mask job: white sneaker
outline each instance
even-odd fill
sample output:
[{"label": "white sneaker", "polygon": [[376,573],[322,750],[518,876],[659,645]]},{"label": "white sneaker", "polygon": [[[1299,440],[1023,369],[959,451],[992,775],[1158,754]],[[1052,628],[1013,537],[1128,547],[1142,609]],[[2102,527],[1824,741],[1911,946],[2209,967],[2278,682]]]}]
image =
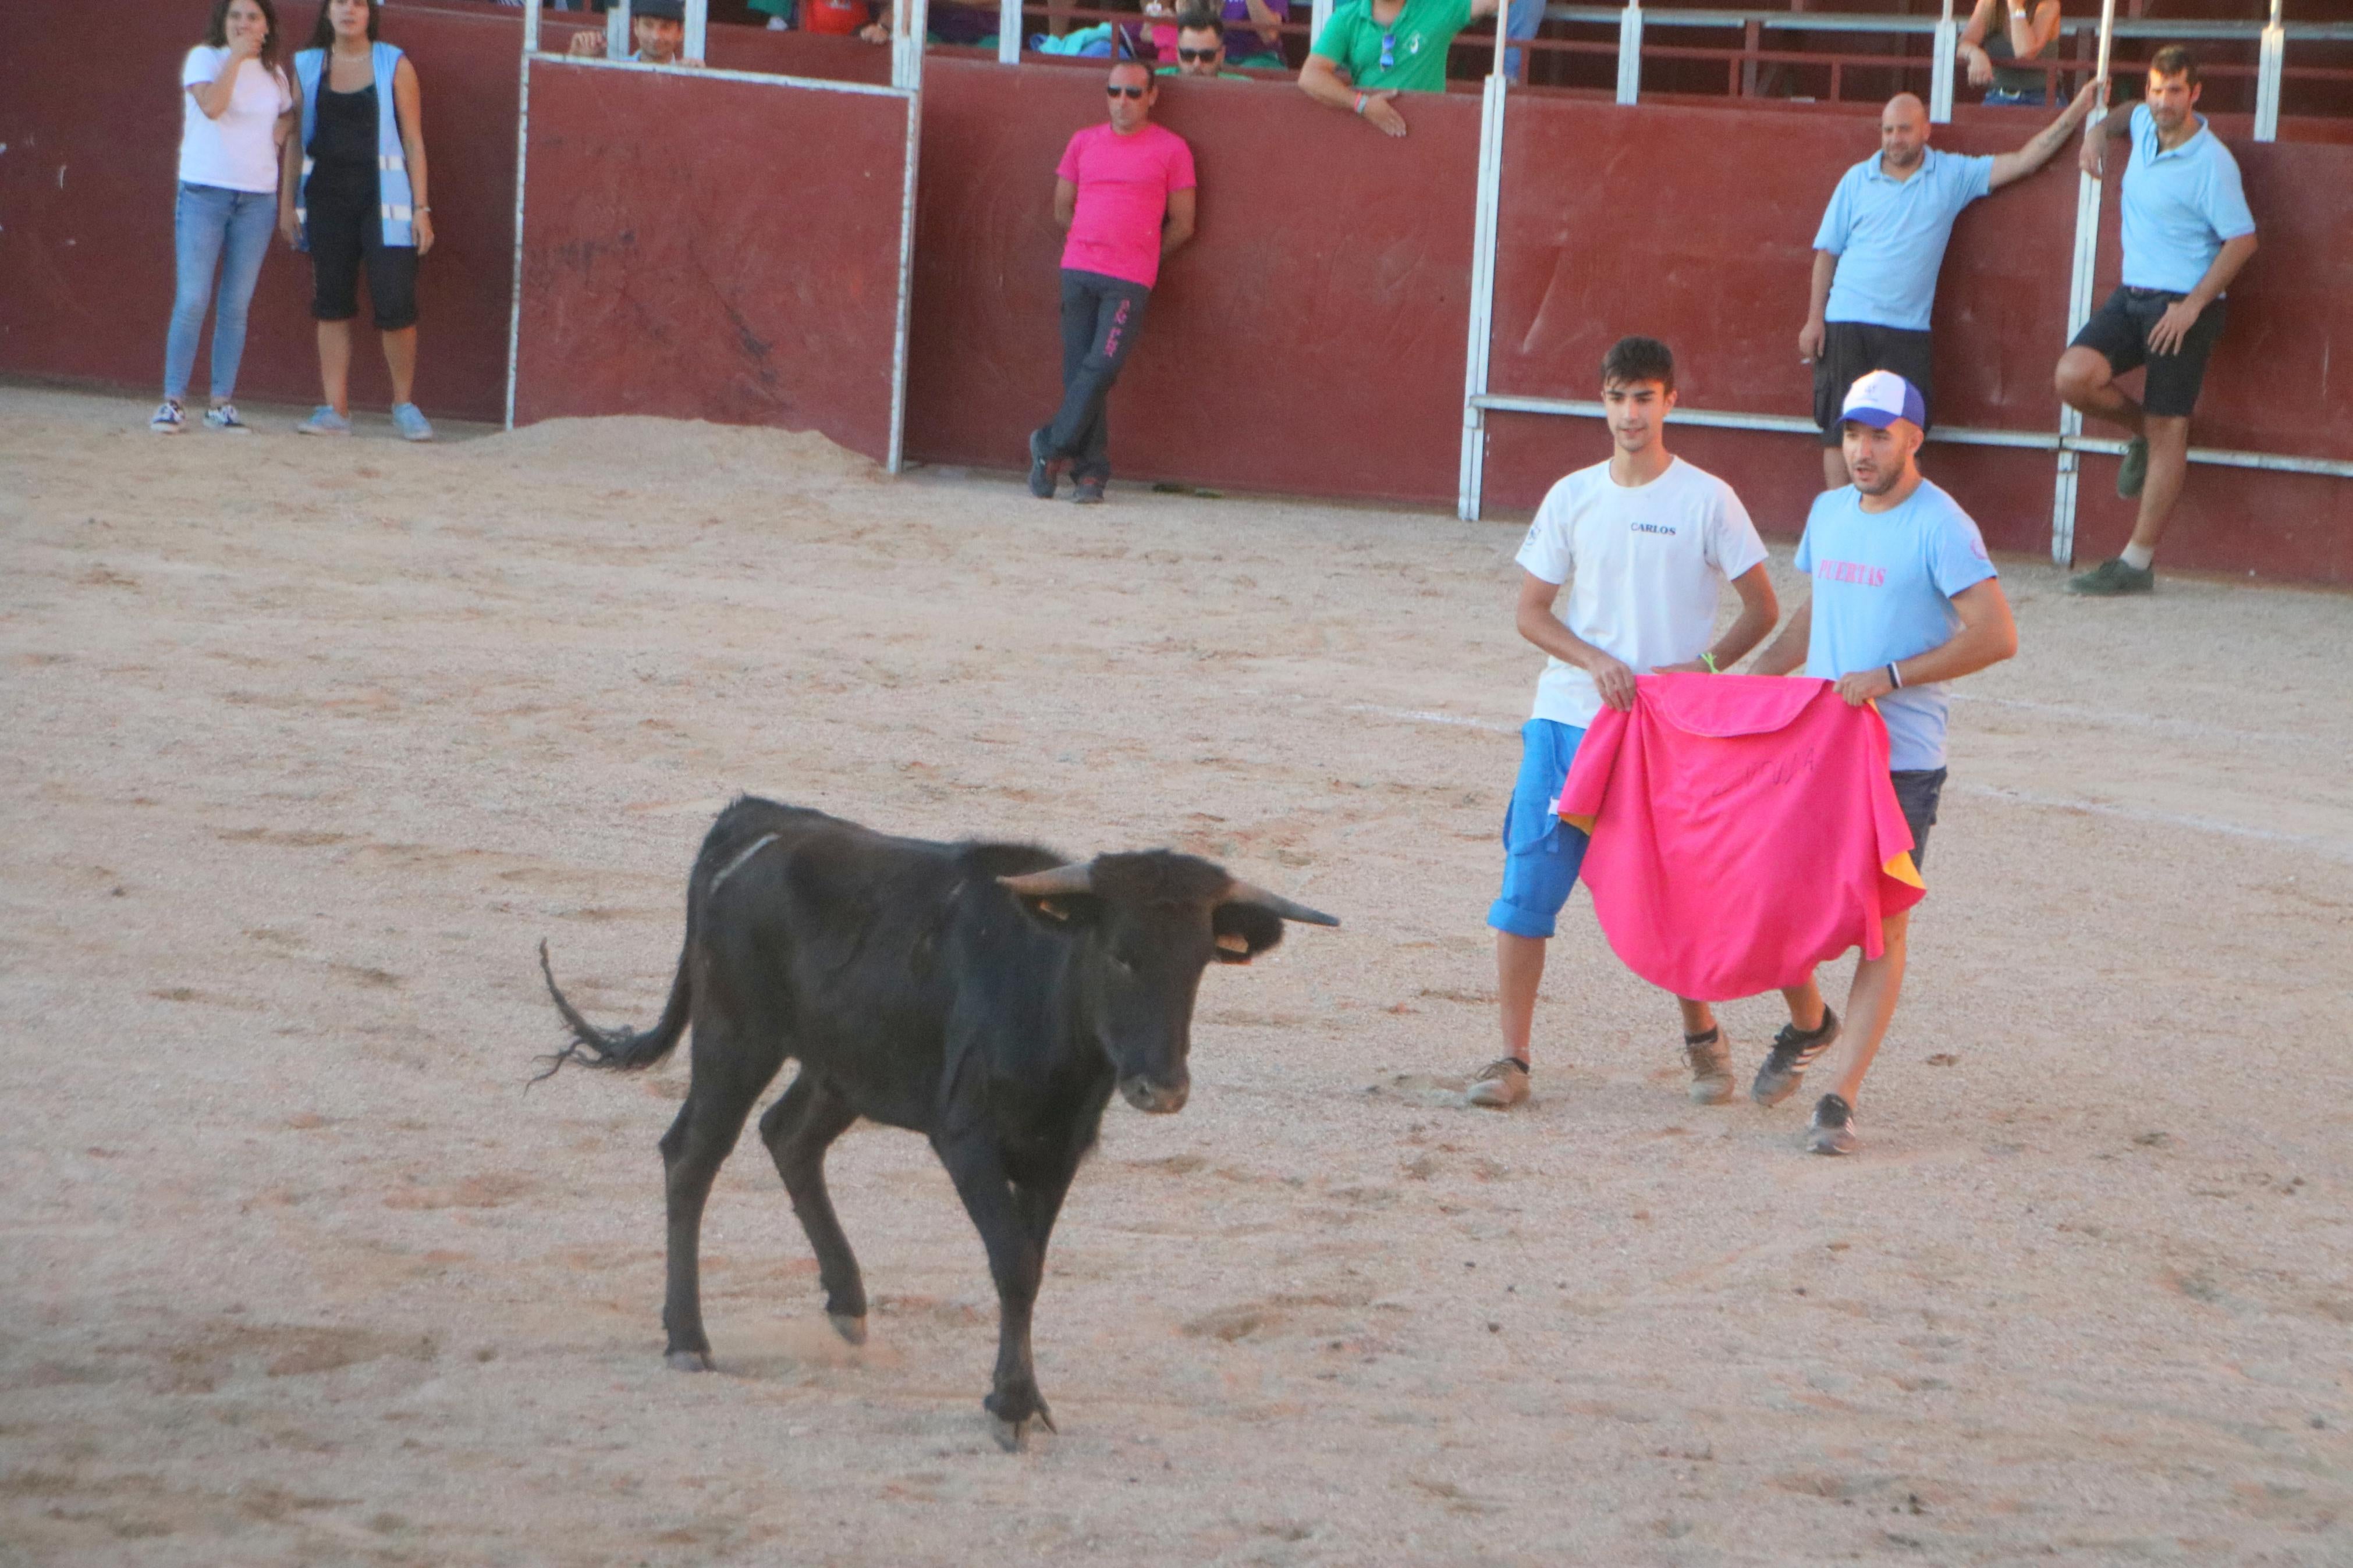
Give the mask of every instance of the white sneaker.
[{"label": "white sneaker", "polygon": [[1470,1105],[1487,1109],[1506,1110],[1524,1102],[1529,1096],[1530,1078],[1528,1066],[1509,1056],[1493,1061],[1475,1077],[1466,1093],[1466,1102]]},{"label": "white sneaker", "polygon": [[209,428],[225,434],[240,435],[251,435],[251,428],[242,420],[234,404],[224,404],[209,408],[204,416],[204,423]]},{"label": "white sneaker", "polygon": [[153,433],[167,435],[175,435],[185,432],[185,421],[182,405],[177,399],[165,399],[150,419],[149,427]]}]

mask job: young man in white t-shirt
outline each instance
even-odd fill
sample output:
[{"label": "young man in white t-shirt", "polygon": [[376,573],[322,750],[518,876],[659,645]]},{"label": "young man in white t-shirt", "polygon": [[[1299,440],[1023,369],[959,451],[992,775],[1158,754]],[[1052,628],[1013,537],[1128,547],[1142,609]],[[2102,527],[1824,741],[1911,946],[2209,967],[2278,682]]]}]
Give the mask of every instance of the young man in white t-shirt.
[{"label": "young man in white t-shirt", "polygon": [[[1740,500],[1725,481],[1673,457],[1664,445],[1662,425],[1675,400],[1672,352],[1652,338],[1622,338],[1602,362],[1602,394],[1614,447],[1610,460],[1569,474],[1549,491],[1516,557],[1525,573],[1515,615],[1519,634],[1551,656],[1523,734],[1524,755],[1504,827],[1504,884],[1487,918],[1495,931],[1503,1054],[1476,1078],[1467,1096],[1471,1104],[1504,1110],[1527,1098],[1533,1016],[1549,940],[1581,863],[1588,835],[1557,820],[1555,808],[1578,743],[1600,707],[1631,708],[1637,672],[1725,669],[1765,638],[1778,616],[1763,546]],[[1707,1003],[1679,999],[1695,1101],[1722,1104],[1734,1095],[1728,1046]],[[1836,1036],[1838,1026],[1811,985],[1787,994],[1793,1019],[1783,1037],[1816,1048]],[[1711,641],[1723,582],[1736,590],[1741,612],[1723,636]],[[1553,612],[1561,586],[1573,579],[1565,622]]]}]

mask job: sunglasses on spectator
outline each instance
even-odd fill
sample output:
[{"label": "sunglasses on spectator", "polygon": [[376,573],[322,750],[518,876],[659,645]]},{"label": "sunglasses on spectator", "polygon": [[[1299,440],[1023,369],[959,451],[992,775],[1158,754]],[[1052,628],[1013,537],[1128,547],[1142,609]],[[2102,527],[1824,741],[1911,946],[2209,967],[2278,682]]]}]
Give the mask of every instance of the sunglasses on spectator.
[{"label": "sunglasses on spectator", "polygon": [[1124,97],[1132,100],[1141,100],[1146,95],[1147,88],[1140,86],[1124,86],[1111,84],[1106,87],[1107,96],[1113,98]]},{"label": "sunglasses on spectator", "polygon": [[1180,47],[1176,50],[1179,61],[1187,63],[1212,61],[1221,53],[1221,47],[1202,49]]},{"label": "sunglasses on spectator", "polygon": [[1396,38],[1394,31],[1384,32],[1377,68],[1387,70],[1394,68],[1396,63],[1395,53]]}]

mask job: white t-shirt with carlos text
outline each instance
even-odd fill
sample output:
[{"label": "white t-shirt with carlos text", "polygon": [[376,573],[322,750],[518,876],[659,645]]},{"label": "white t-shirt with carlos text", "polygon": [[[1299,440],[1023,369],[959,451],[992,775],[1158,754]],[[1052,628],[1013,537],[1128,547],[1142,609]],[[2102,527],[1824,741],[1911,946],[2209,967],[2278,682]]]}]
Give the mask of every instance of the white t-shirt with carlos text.
[{"label": "white t-shirt with carlos text", "polygon": [[[1641,487],[1623,487],[1611,479],[1607,461],[1569,474],[1549,490],[1517,554],[1518,564],[1545,582],[1571,584],[1564,622],[1577,637],[1613,656],[1638,674],[1697,658],[1712,641],[1721,586],[1764,562],[1767,554],[1744,507],[1727,482],[1677,458],[1659,478]],[[1581,729],[1588,726],[1602,706],[1593,679],[1585,670],[1554,658],[1540,679],[1532,716]]]},{"label": "white t-shirt with carlos text", "polygon": [[188,89],[214,83],[229,57],[228,48],[199,45],[189,52],[182,73],[184,123],[179,168],[180,183],[251,193],[275,193],[279,188],[280,163],[273,126],[293,105],[292,92],[283,74],[250,58],[240,67],[228,107],[217,120],[206,115]]}]

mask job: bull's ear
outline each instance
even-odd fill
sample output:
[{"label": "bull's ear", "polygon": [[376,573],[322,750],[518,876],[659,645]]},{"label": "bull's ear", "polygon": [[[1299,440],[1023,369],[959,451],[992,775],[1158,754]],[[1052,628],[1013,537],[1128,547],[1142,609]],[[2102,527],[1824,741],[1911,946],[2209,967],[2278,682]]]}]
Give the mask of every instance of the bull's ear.
[{"label": "bull's ear", "polygon": [[1213,911],[1212,921],[1215,959],[1225,963],[1249,963],[1255,956],[1278,945],[1283,935],[1282,917],[1252,903],[1229,902],[1218,905]]},{"label": "bull's ear", "polygon": [[1085,893],[1060,893],[1042,897],[1017,896],[1017,900],[1032,920],[1050,930],[1068,931],[1093,924],[1100,919],[1103,903],[1097,896]]}]

